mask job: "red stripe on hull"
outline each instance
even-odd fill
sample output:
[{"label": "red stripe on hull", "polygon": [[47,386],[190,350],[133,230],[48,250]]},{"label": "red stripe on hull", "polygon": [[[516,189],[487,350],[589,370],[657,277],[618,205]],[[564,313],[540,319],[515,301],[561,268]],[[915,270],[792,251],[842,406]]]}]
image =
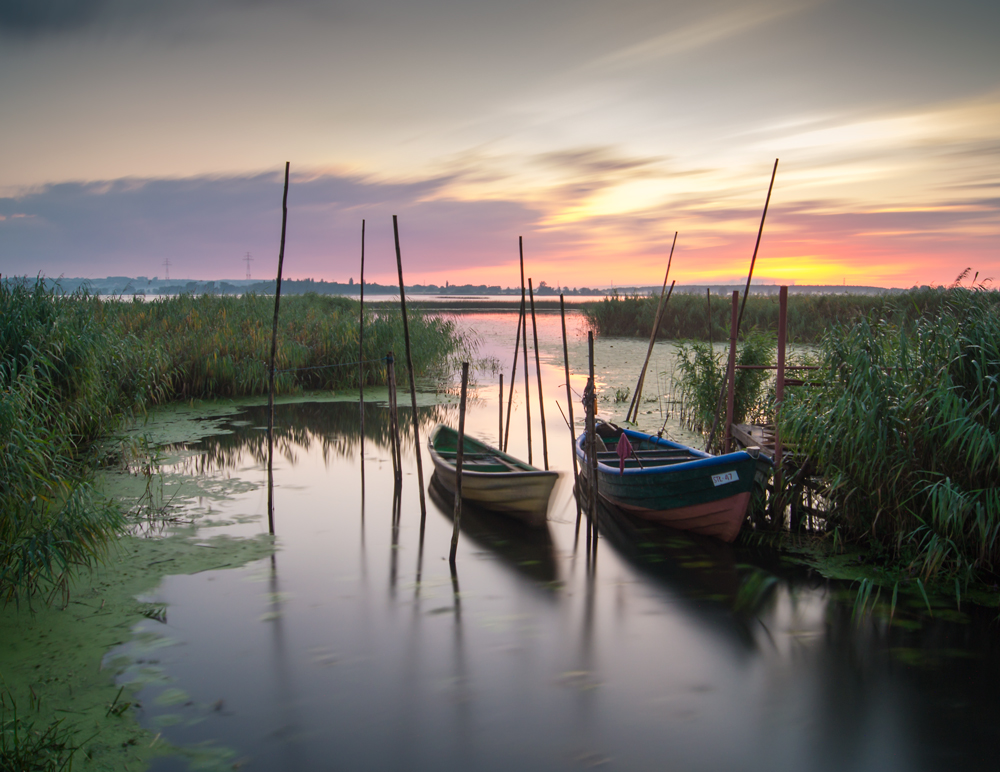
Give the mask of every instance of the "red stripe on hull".
[{"label": "red stripe on hull", "polygon": [[651,510],[628,505],[618,501],[610,500],[617,507],[640,518],[675,528],[718,538],[726,542],[734,541],[742,525],[750,499],[751,492],[743,492],[717,501],[661,510]]}]

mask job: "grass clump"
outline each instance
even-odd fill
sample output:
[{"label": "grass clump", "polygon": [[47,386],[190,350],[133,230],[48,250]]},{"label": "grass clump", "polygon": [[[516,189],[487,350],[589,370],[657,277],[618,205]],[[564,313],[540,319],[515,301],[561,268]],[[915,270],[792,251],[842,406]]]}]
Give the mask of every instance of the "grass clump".
[{"label": "grass clump", "polygon": [[[690,430],[701,432],[710,431],[714,421],[720,392],[728,363],[728,352],[714,351],[708,343],[684,342],[679,345],[677,367],[680,377],[681,419]],[[765,370],[737,370],[735,378],[733,419],[735,423],[764,422],[769,415],[774,396],[769,392],[770,374]],[[773,366],[775,359],[776,344],[772,335],[753,332],[737,345],[736,365]],[[721,433],[717,432],[717,450],[721,449],[723,438]],[[724,414],[720,416],[720,425],[724,418]]]},{"label": "grass clump", "polygon": [[841,537],[906,565],[911,573],[925,580],[951,578],[967,581],[995,574],[1000,563],[1000,292],[955,287],[937,290],[928,313],[916,313],[903,324],[878,315],[830,329],[821,342],[821,383],[787,392],[780,416],[781,434],[796,451],[810,458],[827,482],[830,503],[827,527]]},{"label": "grass clump", "polygon": [[74,744],[74,732],[59,719],[43,727],[19,717],[16,704],[10,694],[2,693],[0,697],[0,770],[14,772],[60,772],[71,769],[73,757],[80,746]]}]

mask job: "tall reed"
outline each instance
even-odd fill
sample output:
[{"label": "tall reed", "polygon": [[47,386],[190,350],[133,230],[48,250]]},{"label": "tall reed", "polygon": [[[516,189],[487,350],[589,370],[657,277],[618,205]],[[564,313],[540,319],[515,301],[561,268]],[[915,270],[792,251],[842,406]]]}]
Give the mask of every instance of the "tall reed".
[{"label": "tall reed", "polygon": [[784,438],[795,451],[811,458],[828,482],[831,505],[827,525],[845,538],[883,550],[906,563],[925,580],[937,576],[972,578],[996,572],[1000,564],[1000,292],[956,287],[935,291],[924,311],[903,325],[873,316],[851,325],[836,325],[821,340],[823,372],[818,384],[788,391],[779,421]]}]

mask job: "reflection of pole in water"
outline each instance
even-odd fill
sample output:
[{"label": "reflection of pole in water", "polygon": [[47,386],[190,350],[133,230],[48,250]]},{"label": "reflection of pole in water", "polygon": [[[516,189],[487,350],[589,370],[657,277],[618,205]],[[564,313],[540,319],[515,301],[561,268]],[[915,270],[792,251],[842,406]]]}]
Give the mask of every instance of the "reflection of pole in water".
[{"label": "reflection of pole in water", "polygon": [[571,447],[571,457],[573,466],[574,482],[574,497],[577,515],[575,528],[574,553],[578,541],[581,516],[581,509],[579,501],[579,474],[574,434],[575,428],[573,409],[573,394],[571,389],[565,314],[564,296],[560,293],[560,305],[566,388],[566,396],[568,404],[568,422],[570,431]]},{"label": "reflection of pole in water", "polygon": [[287,769],[302,769],[302,760],[298,753],[298,747],[293,738],[298,735],[301,723],[295,707],[295,689],[289,672],[283,632],[282,599],[278,584],[276,564],[276,555],[272,553],[269,583],[270,593],[270,605],[269,618],[273,634],[272,638],[274,662],[273,672],[276,680],[277,703],[282,712],[282,726],[277,727],[276,735],[288,738],[283,743]]},{"label": "reflection of pole in water", "polygon": [[451,564],[451,576],[454,604],[454,633],[455,691],[456,717],[458,725],[455,736],[459,745],[459,758],[462,768],[469,768],[471,764],[469,753],[468,740],[473,738],[471,702],[472,704],[465,650],[461,608],[461,596],[456,566]]},{"label": "reflection of pole in water", "polygon": [[399,534],[401,507],[401,485],[395,485],[393,494],[392,515],[391,543],[390,558],[390,596],[394,598],[397,581],[398,568]]}]

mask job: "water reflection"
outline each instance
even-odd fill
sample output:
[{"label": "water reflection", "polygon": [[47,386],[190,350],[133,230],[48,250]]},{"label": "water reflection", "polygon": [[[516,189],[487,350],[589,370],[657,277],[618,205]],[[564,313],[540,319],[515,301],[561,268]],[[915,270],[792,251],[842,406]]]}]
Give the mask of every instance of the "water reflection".
[{"label": "water reflection", "polygon": [[[572,770],[595,766],[659,770],[828,770],[993,769],[992,749],[1000,739],[1000,655],[992,612],[966,609],[928,619],[902,601],[893,618],[852,618],[853,596],[770,555],[703,540],[630,519],[606,508],[598,510],[599,552],[574,553],[575,509],[567,485],[553,500],[550,526],[540,533],[497,515],[464,506],[456,574],[448,569],[453,503],[436,484],[428,490],[440,513],[420,521],[412,453],[404,459],[404,484],[394,486],[383,412],[366,412],[367,484],[362,494],[357,405],[280,405],[278,424],[289,450],[275,469],[278,554],[249,568],[167,578],[154,600],[170,605],[164,622],[144,622],[132,644],[133,666],[124,676],[140,678],[152,656],[165,677],[142,688],[140,720],[173,743],[232,749],[244,769]],[[247,411],[228,424],[229,433],[191,445],[209,468],[260,477],[263,411]],[[265,527],[259,489],[238,489],[227,506]],[[467,418],[471,434],[496,432],[496,404],[473,409]],[[421,412],[421,422],[439,421],[446,408]],[[176,760],[160,759],[153,770],[184,768]],[[168,705],[169,690],[184,690],[186,701]]]},{"label": "water reflection", "polygon": [[[553,541],[548,527],[533,528],[508,516],[492,512],[467,502],[463,502],[460,524],[460,534],[498,558],[502,564],[528,579],[536,586],[544,589],[549,594],[555,591],[559,576]],[[438,511],[452,522],[454,514],[454,495],[445,489],[436,472],[432,474],[428,495]]]}]

